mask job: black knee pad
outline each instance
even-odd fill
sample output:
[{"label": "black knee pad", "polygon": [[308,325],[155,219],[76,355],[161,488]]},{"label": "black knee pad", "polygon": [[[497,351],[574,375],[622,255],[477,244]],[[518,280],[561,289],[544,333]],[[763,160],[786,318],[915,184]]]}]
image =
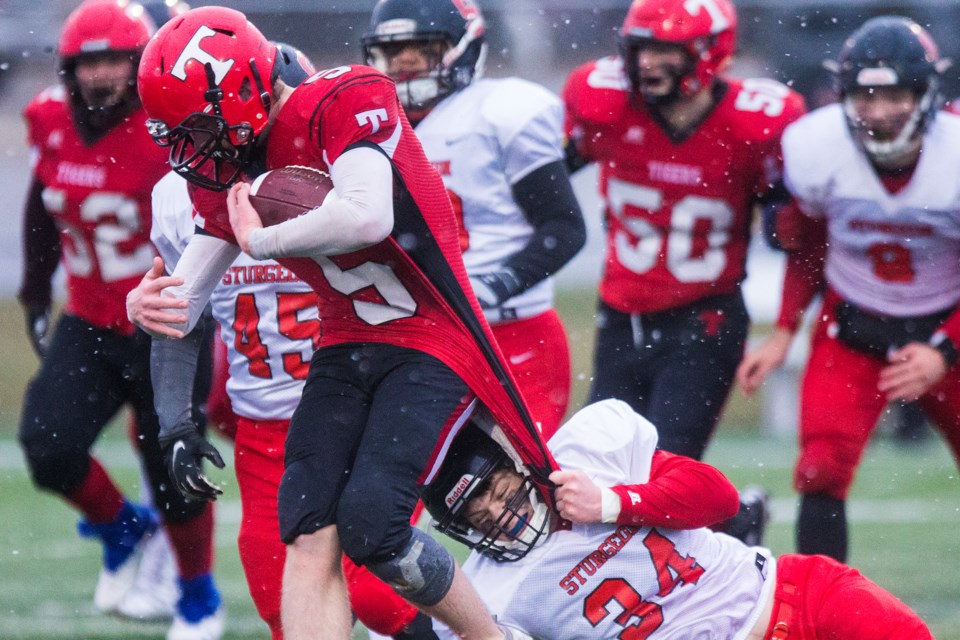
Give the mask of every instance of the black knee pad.
[{"label": "black knee pad", "polygon": [[20,442],[32,480],[38,487],[65,495],[79,486],[89,471],[89,457],[87,452],[71,447],[62,447],[58,438],[46,437],[47,433],[46,429],[32,428],[36,424],[21,424]]},{"label": "black knee pad", "polygon": [[368,562],[365,566],[372,573],[394,589],[398,594],[418,606],[434,606],[448,593],[453,581],[455,569],[455,563],[448,551],[428,534],[418,529],[413,528],[411,537],[400,553],[387,560]]}]

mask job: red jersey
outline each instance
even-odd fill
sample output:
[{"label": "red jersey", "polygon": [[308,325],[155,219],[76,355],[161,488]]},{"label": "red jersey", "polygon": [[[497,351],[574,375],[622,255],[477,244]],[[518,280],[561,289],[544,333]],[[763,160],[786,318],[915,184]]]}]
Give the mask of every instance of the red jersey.
[{"label": "red jersey", "polygon": [[803,97],[779,83],[768,79],[722,80],[717,104],[697,127],[679,140],[671,136],[650,111],[633,106],[620,58],[610,57],[589,63],[572,72],[562,93],[566,107],[565,133],[585,159],[600,163],[600,192],[604,200],[607,235],[607,256],[600,291],[601,299],[623,313],[645,313],[674,308],[711,295],[734,292],[745,277],[745,263],[754,203],[780,179],[779,137],[784,127],[804,113]]},{"label": "red jersey", "polygon": [[[295,164],[329,168],[346,149],[359,144],[375,146],[389,158],[394,168],[394,226],[391,236],[376,245],[343,255],[277,259],[316,291],[321,325],[320,347],[351,342],[387,343],[418,350],[436,357],[457,373],[480,398],[508,433],[525,460],[546,473],[555,466],[541,443],[475,299],[461,257],[458,226],[441,179],[426,157],[400,106],[393,81],[371,68],[357,65],[321,71],[300,85],[287,100],[271,127],[266,152],[268,170]],[[199,209],[198,224],[214,235],[235,243],[227,214],[224,195],[193,189],[195,207]]]},{"label": "red jersey", "polygon": [[136,111],[91,145],[85,144],[74,127],[68,99],[62,86],[42,91],[25,109],[28,137],[34,156],[34,176],[43,186],[42,196],[44,207],[59,228],[62,251],[61,261],[67,273],[67,301],[65,310],[97,327],[110,328],[126,335],[134,331],[125,311],[126,294],[137,285],[152,263],[154,252],[150,239],[152,186],[169,170],[166,159],[167,151],[156,146],[144,126],[147,116],[142,109]]}]

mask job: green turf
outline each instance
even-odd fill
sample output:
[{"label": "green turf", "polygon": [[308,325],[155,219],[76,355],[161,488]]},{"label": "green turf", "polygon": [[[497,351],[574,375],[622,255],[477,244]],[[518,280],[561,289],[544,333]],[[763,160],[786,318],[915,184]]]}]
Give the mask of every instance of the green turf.
[{"label": "green turf", "polygon": [[[121,640],[129,638],[163,639],[164,625],[137,625],[100,616],[92,610],[92,592],[99,564],[98,546],[78,538],[74,530],[75,514],[59,500],[36,492],[28,481],[14,437],[22,390],[37,364],[23,336],[20,312],[11,302],[0,302],[0,356],[16,365],[0,373],[0,640]],[[913,606],[928,622],[939,640],[960,640],[960,575],[955,566],[960,546],[960,477],[945,447],[938,440],[919,450],[903,450],[882,439],[870,447],[851,496],[851,564]],[[727,473],[736,484],[761,483],[773,494],[773,516],[767,542],[776,553],[791,552],[796,499],[790,488],[790,469],[796,453],[793,439],[775,439],[759,434],[757,403],[743,400],[735,393],[707,459]],[[235,547],[240,508],[235,484],[229,469],[215,476],[226,484],[226,494],[218,506],[217,575],[228,609],[228,640],[267,638],[266,627],[259,621],[247,594]],[[558,300],[573,346],[574,407],[583,402],[589,382],[593,300],[591,293],[563,293]],[[136,495],[137,474],[120,427],[108,431],[99,452],[123,485]],[[355,638],[366,636],[358,629]]]}]

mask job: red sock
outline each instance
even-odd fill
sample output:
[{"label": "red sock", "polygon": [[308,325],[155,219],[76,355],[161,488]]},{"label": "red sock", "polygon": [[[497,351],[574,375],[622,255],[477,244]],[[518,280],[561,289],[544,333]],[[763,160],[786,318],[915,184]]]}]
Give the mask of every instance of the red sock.
[{"label": "red sock", "polygon": [[82,512],[89,523],[94,524],[103,524],[113,522],[116,518],[124,502],[124,497],[100,463],[94,458],[90,456],[88,473],[79,486],[66,495],[67,500]]},{"label": "red sock", "polygon": [[198,577],[212,571],[213,555],[214,505],[209,503],[200,515],[185,523],[172,524],[166,523],[164,525],[177,559],[180,577],[186,580]]}]

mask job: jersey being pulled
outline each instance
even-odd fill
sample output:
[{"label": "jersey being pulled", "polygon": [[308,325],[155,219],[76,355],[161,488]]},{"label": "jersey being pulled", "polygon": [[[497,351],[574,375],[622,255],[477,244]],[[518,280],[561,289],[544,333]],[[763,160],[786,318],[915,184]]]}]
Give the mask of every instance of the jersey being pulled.
[{"label": "jersey being pulled", "polygon": [[[571,529],[552,532],[545,542],[516,563],[500,563],[473,553],[462,568],[497,620],[517,627],[541,640],[593,640],[624,637],[651,639],[744,639],[759,618],[767,595],[775,583],[775,562],[766,549],[746,546],[734,538],[705,529],[681,530],[601,524],[574,524]],[[647,482],[658,437],[655,428],[621,401],[609,400],[590,405],[573,416],[550,440],[550,447],[561,468],[583,470],[600,487]]]},{"label": "jersey being pulled", "polygon": [[601,194],[605,203],[605,223],[607,230],[607,255],[600,290],[601,299],[623,313],[647,313],[677,307],[711,295],[734,292],[745,277],[745,263],[753,205],[780,177],[779,136],[785,126],[804,112],[803,98],[783,85],[769,79],[723,80],[727,88],[711,113],[682,139],[673,139],[647,110],[633,107],[620,58],[608,57],[587,64],[572,73],[562,93],[566,106],[565,132],[584,159],[599,162]]},{"label": "jersey being pulled", "polygon": [[149,241],[150,223],[150,193],[153,186],[168,170],[165,151],[154,144],[143,124],[147,117],[142,109],[136,111],[92,144],[86,145],[74,127],[68,99],[64,87],[54,87],[37,94],[24,111],[33,158],[33,173],[43,186],[42,197],[44,207],[59,228],[63,263],[67,276],[67,299],[65,310],[93,325],[128,334],[134,330],[126,315],[125,297],[151,266],[154,251]]},{"label": "jersey being pulled", "polygon": [[[390,237],[374,246],[340,255],[278,260],[314,289],[322,325],[321,346],[355,342],[387,343],[422,351],[439,359],[460,376],[492,412],[528,464],[541,472],[542,479],[553,467],[552,458],[544,448],[474,296],[461,257],[458,226],[441,179],[429,163],[400,106],[393,81],[369,66],[344,66],[317,73],[293,91],[272,126],[267,147],[267,167],[271,169],[291,165],[310,165],[328,169],[344,151],[355,145],[375,146],[389,158],[394,168],[394,227]],[[223,195],[194,189],[199,224],[210,233],[235,243]]]},{"label": "jersey being pulled", "polygon": [[783,138],[786,184],[805,214],[826,219],[828,238],[824,277],[840,296],[860,307],[878,313],[900,317],[931,314],[956,306],[960,300],[960,182],[956,178],[960,160],[960,117],[944,112],[938,113],[923,138],[922,154],[908,184],[894,194],[887,191],[868,159],[851,137],[840,105],[829,105],[813,112],[787,128]]},{"label": "jersey being pulled", "polygon": [[[460,242],[465,266],[470,276],[497,270],[511,256],[526,246],[535,230],[513,198],[512,187],[535,170],[564,158],[561,147],[562,105],[556,96],[540,86],[520,79],[480,79],[441,101],[416,128],[416,133],[429,160],[440,173],[461,226]],[[505,301],[499,308],[486,311],[488,320],[531,317],[549,310],[553,303],[553,280],[547,277],[526,291]]]},{"label": "jersey being pulled", "polygon": [[[237,415],[255,420],[290,419],[299,401],[313,351],[319,338],[316,299],[311,288],[288,269],[271,260],[258,261],[242,253],[225,274],[210,298],[214,318],[218,322],[222,339],[227,347],[229,374],[226,388],[234,411]],[[183,178],[171,172],[158,183],[153,191],[153,223],[151,238],[164,260],[168,271],[172,271],[194,230],[191,214],[193,207]]]}]

